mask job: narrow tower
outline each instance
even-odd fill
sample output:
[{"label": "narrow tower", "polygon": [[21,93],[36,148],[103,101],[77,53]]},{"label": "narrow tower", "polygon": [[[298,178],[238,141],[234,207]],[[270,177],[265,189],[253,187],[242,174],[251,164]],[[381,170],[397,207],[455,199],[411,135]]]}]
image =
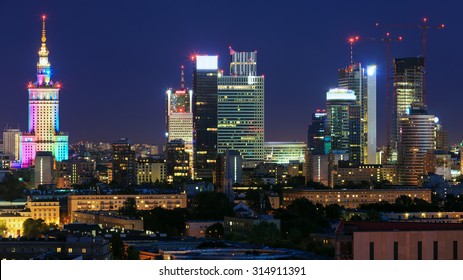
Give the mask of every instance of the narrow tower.
[{"label": "narrow tower", "polygon": [[60,161],[68,159],[68,135],[60,131],[59,122],[59,93],[61,85],[58,83],[54,83],[51,79],[51,66],[48,59],[49,52],[46,45],[46,29],[45,23],[46,17],[42,15],[42,26],[41,47],[38,53],[39,59],[37,66],[36,82],[28,84],[29,106],[28,131],[21,134],[21,167],[26,168],[34,165],[34,160],[37,152],[52,152],[56,161]]}]

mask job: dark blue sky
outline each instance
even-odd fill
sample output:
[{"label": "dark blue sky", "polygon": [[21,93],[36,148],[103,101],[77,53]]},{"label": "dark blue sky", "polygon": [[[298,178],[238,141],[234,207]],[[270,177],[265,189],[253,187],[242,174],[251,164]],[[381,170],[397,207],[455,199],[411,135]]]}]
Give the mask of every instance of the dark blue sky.
[{"label": "dark blue sky", "polygon": [[[376,29],[374,23],[418,25],[426,15],[431,25],[446,23],[446,30],[428,30],[428,105],[430,113],[437,115],[449,132],[451,143],[463,140],[462,108],[463,101],[461,83],[463,59],[462,12],[463,4],[455,1],[316,1],[256,1],[72,1],[0,0],[0,25],[2,29],[0,44],[1,65],[0,70],[0,129],[8,125],[27,129],[27,82],[35,80],[35,71],[40,43],[41,13],[47,14],[48,45],[53,72],[52,80],[63,82],[60,98],[60,120],[62,129],[69,132],[71,142],[82,140],[97,141],[112,141],[121,137],[131,138],[135,143],[163,144],[164,124],[164,93],[167,88],[179,86],[179,66],[185,64],[187,85],[191,86],[192,65],[188,58],[191,53],[219,54],[219,67],[228,72],[228,45],[239,51],[258,50],[258,72],[265,75],[265,126],[266,141],[306,140],[306,132],[313,110],[324,107],[325,92],[337,84],[337,69],[349,64],[348,36],[379,37],[389,30],[393,35],[404,35],[404,42],[392,46],[392,56],[419,56],[422,52],[422,33],[420,29]],[[385,45],[364,38],[354,48],[354,59],[365,64],[378,63],[378,141],[385,144],[385,78]]]}]

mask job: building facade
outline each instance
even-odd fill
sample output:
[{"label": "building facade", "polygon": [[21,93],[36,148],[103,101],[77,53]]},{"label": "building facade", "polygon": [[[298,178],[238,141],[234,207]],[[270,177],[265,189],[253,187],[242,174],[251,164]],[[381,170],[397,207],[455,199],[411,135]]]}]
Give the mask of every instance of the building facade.
[{"label": "building facade", "polygon": [[217,136],[218,153],[224,153],[228,150],[234,150],[239,151],[243,159],[243,163],[251,166],[263,161],[264,157],[264,76],[257,76],[257,52],[237,52],[231,49],[230,50],[231,61],[230,66],[230,76],[219,75],[218,81]]},{"label": "building facade", "polygon": [[393,60],[393,93],[391,139],[391,147],[393,151],[397,151],[400,134],[399,125],[401,116],[408,114],[413,102],[423,103],[423,86],[424,64],[424,57],[407,57],[405,58],[397,58]]},{"label": "building facade", "polygon": [[167,178],[166,171],[166,163],[162,160],[146,157],[148,158],[138,158],[136,161],[136,172],[137,184],[150,183],[160,182],[164,182]]},{"label": "building facade", "polygon": [[128,198],[135,199],[137,210],[150,210],[156,207],[161,207],[167,209],[186,208],[187,202],[186,194],[182,193],[183,194],[155,194],[143,195],[139,194],[135,195],[68,195],[68,213],[69,217],[73,217],[73,212],[86,210],[97,211],[116,211],[121,207],[122,207]]},{"label": "building facade", "polygon": [[29,101],[29,106],[28,131],[22,133],[20,138],[21,148],[21,167],[26,168],[34,165],[34,162],[37,152],[52,152],[56,161],[60,161],[68,159],[68,135],[60,130],[59,121],[59,92],[61,87],[60,83],[51,81],[51,66],[48,59],[49,52],[46,45],[46,40],[45,17],[44,15],[42,25],[42,36],[41,40],[42,44],[38,53],[39,59],[37,66],[37,78],[35,83],[28,83]]},{"label": "building facade", "polygon": [[307,149],[307,145],[303,142],[264,142],[265,159],[264,157],[266,163],[270,163],[283,164],[288,165],[290,161],[298,161],[302,163],[305,161],[305,153]]},{"label": "building facade", "polygon": [[132,149],[130,140],[126,138],[121,138],[120,140],[113,142],[112,146],[113,156],[112,162],[113,172],[113,181],[118,184],[125,186],[136,184],[136,174],[135,153]]},{"label": "building facade", "polygon": [[356,97],[355,105],[359,107],[351,113],[350,120],[355,116],[354,125],[350,124],[351,130],[350,135],[352,144],[350,160],[359,164],[375,164],[375,159],[377,142],[376,139],[376,65],[369,65],[366,69],[362,67],[361,63],[356,63],[338,71],[338,87],[345,89],[352,90]]},{"label": "building facade", "polygon": [[429,202],[431,201],[431,189],[421,189],[417,188],[403,189],[395,188],[397,189],[345,189],[323,190],[283,190],[283,206],[286,206],[296,199],[305,198],[314,203],[314,204],[319,203],[325,206],[331,204],[337,204],[346,208],[354,209],[359,207],[362,204],[378,203],[384,201],[391,203],[395,202],[396,199],[401,196],[405,196],[422,199]]},{"label": "building facade", "polygon": [[337,259],[372,260],[463,260],[463,224],[439,223],[382,222],[346,222],[342,221],[336,230],[336,239],[335,250]]},{"label": "building facade", "polygon": [[340,89],[331,89],[326,94],[326,104],[328,127],[328,132],[331,138],[331,150],[339,150],[350,151],[350,129],[351,127],[350,122],[352,121],[350,116],[351,110],[350,108],[356,106],[356,96],[353,90],[338,88]]},{"label": "building facade", "polygon": [[409,114],[401,116],[399,120],[399,134],[398,157],[399,181],[400,185],[418,185],[420,181],[420,177],[424,175],[424,159],[427,152],[435,149],[435,117],[432,115],[428,115],[426,107],[419,103],[413,103],[409,109]]},{"label": "building facade", "polygon": [[10,157],[11,161],[19,161],[20,159],[20,153],[21,149],[20,140],[21,133],[19,129],[6,129],[3,133],[3,154],[11,156]]},{"label": "building facade", "polygon": [[194,175],[195,179],[208,181],[212,181],[217,154],[217,100],[218,56],[201,56],[199,55],[193,58],[195,62],[193,76],[193,104],[192,108],[193,114],[193,138],[194,148],[193,146]]},{"label": "building facade", "polygon": [[166,92],[166,132],[167,142],[174,140],[183,140],[188,151],[192,154],[193,132],[193,122],[192,105],[193,91],[185,87],[184,72],[184,68],[182,65],[181,72],[181,85],[179,89],[175,90],[171,88]]}]

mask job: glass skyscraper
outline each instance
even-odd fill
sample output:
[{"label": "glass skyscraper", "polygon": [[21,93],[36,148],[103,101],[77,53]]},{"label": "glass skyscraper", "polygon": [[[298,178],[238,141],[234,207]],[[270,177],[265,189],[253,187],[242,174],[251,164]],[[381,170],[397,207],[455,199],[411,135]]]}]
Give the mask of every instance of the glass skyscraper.
[{"label": "glass skyscraper", "polygon": [[230,48],[231,63],[230,64],[230,76],[219,75],[218,82],[218,105],[217,109],[218,127],[218,153],[224,153],[228,150],[236,150],[241,154],[244,165],[252,166],[264,160],[264,76],[257,76],[257,52],[236,52]]},{"label": "glass skyscraper", "polygon": [[405,58],[396,58],[393,62],[393,90],[392,123],[391,139],[390,140],[392,150],[397,151],[397,145],[399,141],[399,121],[402,116],[409,114],[412,103],[423,103],[423,68],[424,62],[423,57],[407,57]]},{"label": "glass skyscraper", "polygon": [[435,116],[428,114],[426,106],[425,106],[420,103],[412,103],[408,110],[408,114],[402,115],[399,119],[399,131],[398,154],[399,184],[404,185],[413,185],[415,186],[419,184],[419,177],[428,174],[424,174],[424,157],[428,151],[436,149],[436,129]]},{"label": "glass skyscraper", "polygon": [[352,90],[356,97],[356,105],[359,106],[359,111],[355,109],[352,115],[358,115],[360,123],[350,128],[357,131],[352,131],[351,135],[352,139],[352,148],[350,151],[351,156],[350,160],[360,164],[374,164],[376,161],[376,148],[377,144],[376,139],[376,65],[367,66],[367,70],[359,63],[349,65],[349,67],[338,70],[338,87],[341,88]]},{"label": "glass skyscraper", "polygon": [[350,134],[351,126],[350,122],[352,121],[350,115],[351,111],[351,107],[356,106],[356,97],[354,91],[352,90],[336,88],[327,92],[326,97],[326,106],[328,125],[328,132],[331,137],[331,146],[332,150],[342,150],[348,152],[350,148]]},{"label": "glass skyscraper", "polygon": [[193,130],[194,178],[199,180],[212,181],[217,155],[217,99],[218,56],[201,56],[199,55],[195,57],[195,63],[193,75],[193,104],[192,108],[193,114]]}]

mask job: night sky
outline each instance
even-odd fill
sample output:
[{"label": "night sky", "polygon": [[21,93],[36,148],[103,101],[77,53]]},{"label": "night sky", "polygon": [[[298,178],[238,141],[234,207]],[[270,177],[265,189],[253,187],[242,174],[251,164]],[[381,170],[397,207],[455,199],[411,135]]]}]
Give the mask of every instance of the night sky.
[{"label": "night sky", "polygon": [[111,142],[122,137],[129,137],[135,143],[164,144],[164,91],[170,87],[178,87],[180,82],[179,66],[185,65],[187,85],[191,87],[192,62],[188,58],[193,53],[219,55],[219,66],[228,74],[229,61],[228,46],[232,46],[236,51],[258,51],[258,74],[265,74],[265,141],[307,141],[307,129],[313,110],[325,107],[325,92],[337,85],[337,69],[347,66],[350,60],[348,36],[359,35],[361,39],[354,47],[354,60],[367,64],[378,64],[378,143],[385,144],[385,45],[367,38],[384,36],[385,31],[404,36],[404,42],[391,45],[392,57],[418,56],[422,54],[422,30],[417,28],[395,28],[377,29],[374,23],[419,25],[426,16],[430,25],[446,24],[445,30],[428,29],[428,111],[438,116],[449,134],[451,143],[463,140],[462,109],[463,21],[462,4],[457,1],[320,1],[316,5],[310,1],[164,1],[74,1],[0,0],[0,25],[2,29],[0,43],[0,127],[27,128],[27,82],[34,81],[41,33],[41,14],[47,14],[47,41],[53,73],[52,80],[62,82],[63,86],[60,96],[60,128],[69,132],[71,143],[82,140]]}]

